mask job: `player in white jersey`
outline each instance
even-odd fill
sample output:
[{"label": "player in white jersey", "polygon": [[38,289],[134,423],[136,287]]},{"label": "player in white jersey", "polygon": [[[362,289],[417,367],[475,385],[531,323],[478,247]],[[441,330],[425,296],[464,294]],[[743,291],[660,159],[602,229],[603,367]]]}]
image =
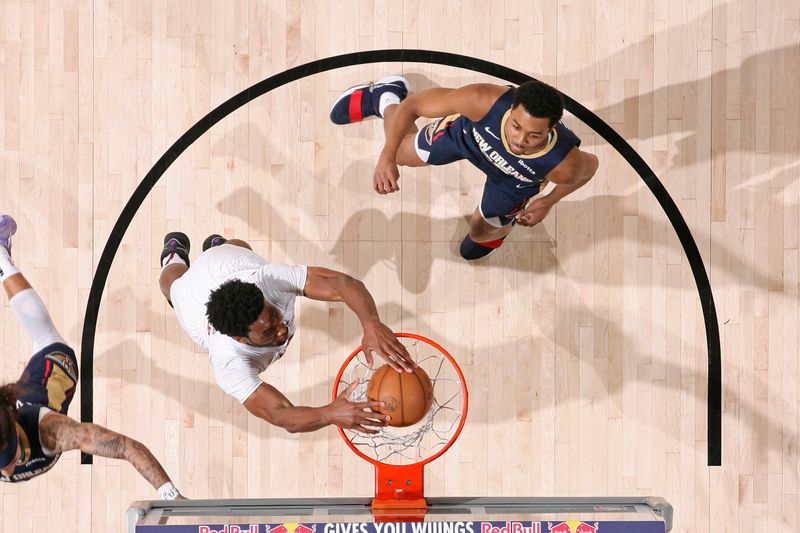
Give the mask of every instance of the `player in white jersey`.
[{"label": "player in white jersey", "polygon": [[374,301],[362,282],[343,273],[319,267],[271,263],[253,252],[246,242],[235,239],[227,240],[216,234],[208,237],[203,246],[203,252],[190,267],[189,259],[190,241],[184,233],[174,232],[166,234],[161,258],[162,270],[159,282],[161,291],[173,307],[182,327],[196,343],[207,349],[216,381],[226,393],[236,398],[250,413],[291,432],[313,431],[331,424],[372,433],[370,426],[385,426],[389,417],[371,411],[379,402],[352,403],[347,399],[354,384],[330,404],[320,407],[294,406],[280,391],[260,379],[259,374],[284,354],[296,330],[294,307],[296,297],[301,296],[324,301],[342,301],[352,309],[361,322],[364,333],[362,343],[367,359],[372,362],[373,352],[382,357],[397,371],[412,371],[415,364],[405,348],[380,320]]}]

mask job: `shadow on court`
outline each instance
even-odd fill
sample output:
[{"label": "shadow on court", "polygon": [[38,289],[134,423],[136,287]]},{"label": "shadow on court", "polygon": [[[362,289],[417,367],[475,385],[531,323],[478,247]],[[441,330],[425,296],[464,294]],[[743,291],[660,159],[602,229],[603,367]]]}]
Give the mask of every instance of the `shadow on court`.
[{"label": "shadow on court", "polygon": [[[309,239],[302,230],[286,222],[285,218],[264,197],[261,193],[250,188],[245,188],[250,205],[258,205],[265,218],[275,222],[285,229],[286,240],[273,241],[280,246],[286,246],[286,242],[300,242],[311,247],[311,257],[323,259],[319,266],[330,268],[344,268],[345,272],[360,278],[366,277],[379,263],[395,274],[403,289],[415,294],[426,292],[430,281],[431,257],[431,233],[438,232],[444,235],[444,231],[466,234],[467,228],[466,221],[461,217],[442,219],[432,219],[423,215],[399,212],[388,216],[377,208],[357,209],[342,222],[334,242]],[[227,198],[217,202],[217,209],[224,209],[228,203]],[[408,242],[405,234],[419,235],[419,239]],[[264,230],[255,226],[248,220],[244,220],[255,231]],[[456,249],[453,260],[462,261]],[[232,193],[241,196],[241,189]],[[226,213],[236,217],[235,213]]]},{"label": "shadow on court", "polygon": [[[695,410],[689,415],[700,420],[704,418],[707,395],[707,376],[702,367],[694,368],[699,358],[704,363],[706,349],[700,337],[680,338],[669,332],[669,326],[656,324],[638,315],[633,318],[637,324],[627,335],[619,326],[625,319],[622,309],[610,318],[590,309],[583,299],[583,292],[563,271],[556,258],[550,258],[560,280],[557,285],[558,307],[555,327],[540,330],[548,342],[553,344],[555,356],[554,389],[564,393],[554,408],[566,417],[571,409],[586,413],[596,409],[610,418],[619,418],[622,414],[657,431],[651,438],[667,437],[681,440],[681,419],[687,415],[681,408],[684,395],[693,395],[692,405],[704,407]],[[748,428],[752,435],[753,452],[765,461],[767,451],[781,451],[783,442],[797,440],[798,434],[781,421],[780,412],[792,412],[791,402],[781,397],[778,401],[782,408],[773,411],[768,402],[767,372],[746,374],[748,365],[728,359],[723,361],[723,397],[725,433],[724,439],[725,454],[738,454],[739,439],[727,424],[731,417]],[[704,422],[691,435],[693,441],[706,441]],[[603,304],[604,312],[610,312],[608,304]],[[585,337],[587,332],[593,333],[589,339]],[[694,447],[693,442],[683,444]]]},{"label": "shadow on court", "polygon": [[[602,273],[605,277],[594,281],[614,286],[633,283],[640,286],[660,283],[682,287],[691,276],[688,269],[679,277],[625,279],[622,267],[624,253],[635,247],[634,258],[652,261],[655,256],[670,262],[679,261],[683,254],[680,244],[665,216],[661,214],[653,199],[650,207],[644,206],[634,215],[625,215],[625,204],[635,192],[626,196],[594,195],[582,200],[565,199],[558,203],[544,222],[531,228],[515,227],[505,245],[489,258],[470,264],[478,270],[497,267],[540,274],[548,270],[535,267],[540,262],[512,263],[509,258],[515,245],[541,243],[537,250],[554,252],[562,264],[577,260],[583,267]],[[357,209],[337,224],[327,230],[336,240],[332,242],[313,240],[289,223],[266,199],[263,194],[249,187],[235,190],[231,195],[257,206],[265,218],[285,228],[286,239],[273,241],[282,247],[289,241],[301,242],[313,249],[312,257],[322,259],[321,267],[340,268],[353,275],[364,278],[380,263],[393,273],[404,290],[420,295],[430,288],[431,271],[438,260],[464,262],[458,252],[458,246],[468,230],[469,211],[459,216],[440,218],[400,211],[388,214],[375,207]],[[696,242],[710,245],[710,274],[715,287],[725,288],[718,280],[721,271],[732,282],[776,290],[784,285],[783,270],[771,270],[767,261],[759,262],[746,253],[746,242],[713,233],[707,234],[695,228],[692,232]],[[449,255],[432,255],[432,243],[447,243]],[[217,202],[217,208],[228,214],[224,209],[230,203],[227,197]],[[255,231],[264,230],[243,219]]]}]

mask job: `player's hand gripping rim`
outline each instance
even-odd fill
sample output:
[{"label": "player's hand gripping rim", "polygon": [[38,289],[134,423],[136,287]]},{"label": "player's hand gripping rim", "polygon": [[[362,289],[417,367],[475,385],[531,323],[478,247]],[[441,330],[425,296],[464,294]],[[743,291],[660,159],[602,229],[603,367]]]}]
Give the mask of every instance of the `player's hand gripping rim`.
[{"label": "player's hand gripping rim", "polygon": [[418,366],[406,348],[388,327],[381,323],[376,321],[371,323],[364,328],[364,336],[362,342],[362,350],[365,356],[368,366],[372,369],[374,362],[373,352],[384,359],[388,365],[398,372],[413,372],[413,369]]}]

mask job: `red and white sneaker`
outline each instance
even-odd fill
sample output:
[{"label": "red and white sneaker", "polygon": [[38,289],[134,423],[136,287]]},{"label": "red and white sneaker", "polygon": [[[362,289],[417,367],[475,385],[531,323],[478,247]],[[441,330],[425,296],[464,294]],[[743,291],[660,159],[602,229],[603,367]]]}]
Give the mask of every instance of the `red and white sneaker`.
[{"label": "red and white sneaker", "polygon": [[410,87],[408,80],[401,76],[393,75],[381,79],[377,81],[359,85],[349,88],[340,95],[333,104],[330,113],[330,118],[333,123],[343,125],[362,121],[365,117],[374,116],[382,118],[379,108],[381,96],[387,92],[397,95],[398,103],[407,97]]}]

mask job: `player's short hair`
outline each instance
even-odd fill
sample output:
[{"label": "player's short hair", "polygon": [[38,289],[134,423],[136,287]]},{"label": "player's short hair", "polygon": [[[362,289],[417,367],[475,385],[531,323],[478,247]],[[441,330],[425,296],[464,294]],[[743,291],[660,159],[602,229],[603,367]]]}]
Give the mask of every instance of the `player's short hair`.
[{"label": "player's short hair", "polygon": [[[16,427],[17,411],[16,402],[17,398],[16,383],[10,383],[0,387],[0,451],[4,451],[8,446],[17,441]],[[3,463],[2,467],[7,466]]]},{"label": "player's short hair", "polygon": [[216,289],[211,292],[206,307],[206,314],[211,325],[218,331],[229,336],[247,337],[250,325],[255,322],[263,310],[265,302],[263,293],[255,284],[233,279],[222,284]]},{"label": "player's short hair", "polygon": [[560,120],[563,114],[564,106],[564,101],[560,92],[551,86],[543,82],[536,80],[529,80],[518,87],[514,95],[512,108],[522,105],[524,109],[529,115],[539,118],[548,118],[550,127]]}]

